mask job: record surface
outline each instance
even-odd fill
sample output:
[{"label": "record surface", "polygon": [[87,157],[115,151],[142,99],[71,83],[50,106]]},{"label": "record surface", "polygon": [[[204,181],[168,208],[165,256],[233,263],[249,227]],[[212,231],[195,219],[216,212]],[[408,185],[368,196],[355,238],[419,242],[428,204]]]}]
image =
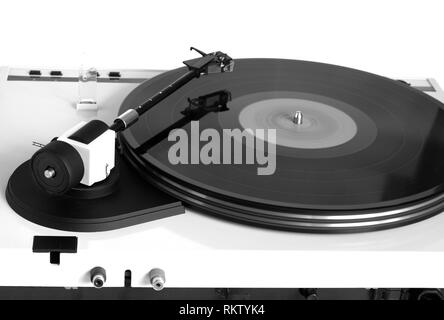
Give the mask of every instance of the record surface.
[{"label": "record surface", "polygon": [[[237,59],[234,72],[204,76],[186,85],[141,117],[137,123],[120,136],[126,154],[142,175],[158,186],[190,204],[228,218],[271,227],[295,230],[335,232],[361,231],[392,227],[423,219],[441,211],[444,182],[444,115],[443,104],[421,92],[402,83],[364,72],[337,66],[303,61],[268,59]],[[167,156],[174,142],[167,139],[173,123],[190,133],[192,120],[198,120],[200,131],[208,128],[215,129],[223,136],[223,129],[276,129],[276,163],[274,175],[258,175],[258,165],[246,164],[172,164]],[[120,112],[139,105],[184,73],[187,69],[181,68],[167,72],[140,85],[123,102]],[[230,93],[231,98],[223,112],[207,112],[184,117],[190,100],[222,91]],[[299,112],[302,116],[302,122],[296,125],[294,117]],[[200,142],[199,149],[206,143]]]}]

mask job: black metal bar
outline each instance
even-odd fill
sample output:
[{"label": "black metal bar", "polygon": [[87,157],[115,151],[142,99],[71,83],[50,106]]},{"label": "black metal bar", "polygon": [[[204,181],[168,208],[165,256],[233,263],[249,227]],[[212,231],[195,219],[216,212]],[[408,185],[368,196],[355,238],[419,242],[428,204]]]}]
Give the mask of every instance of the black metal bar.
[{"label": "black metal bar", "polygon": [[[187,72],[172,83],[157,93],[135,109],[133,109],[139,116],[143,114],[148,111],[160,102],[189,82],[195,78],[197,78],[201,75],[199,70],[192,69]],[[114,122],[110,127],[111,130],[118,132],[125,130],[128,126],[123,119],[117,118]]]},{"label": "black metal bar", "polygon": [[141,105],[135,109],[139,115],[139,116],[143,114],[149,110],[164,99],[189,82],[193,79],[199,77],[200,73],[195,70],[190,70],[165,88],[154,95]]},{"label": "black metal bar", "polygon": [[233,60],[225,53],[218,51],[210,54],[206,54],[200,50],[196,50],[203,56],[199,58],[184,61],[183,63],[188,67],[188,71],[166,87],[154,95],[142,104],[134,109],[129,109],[119,116],[110,127],[110,129],[119,132],[124,130],[136,122],[140,116],[148,111],[160,102],[195,78],[199,78],[201,74],[207,74],[214,71],[209,71],[210,67],[215,68],[219,72],[232,71]]}]

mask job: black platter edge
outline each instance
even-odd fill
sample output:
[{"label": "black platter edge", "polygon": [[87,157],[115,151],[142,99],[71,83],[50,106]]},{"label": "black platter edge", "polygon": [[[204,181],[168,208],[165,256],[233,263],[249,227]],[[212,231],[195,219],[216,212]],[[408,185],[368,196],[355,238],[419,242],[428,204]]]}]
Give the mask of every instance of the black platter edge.
[{"label": "black platter edge", "polygon": [[268,229],[297,232],[325,234],[335,234],[358,233],[384,230],[409,225],[430,218],[444,211],[444,193],[442,193],[406,204],[375,209],[357,210],[350,211],[301,209],[296,212],[294,208],[290,208],[271,206],[260,206],[246,202],[239,202],[239,200],[213,194],[190,185],[182,184],[171,176],[155,168],[145,161],[141,160],[120,137],[120,141],[125,159],[139,172],[141,176],[151,184],[170,195],[184,202],[184,204],[216,217],[226,219],[231,221]]}]

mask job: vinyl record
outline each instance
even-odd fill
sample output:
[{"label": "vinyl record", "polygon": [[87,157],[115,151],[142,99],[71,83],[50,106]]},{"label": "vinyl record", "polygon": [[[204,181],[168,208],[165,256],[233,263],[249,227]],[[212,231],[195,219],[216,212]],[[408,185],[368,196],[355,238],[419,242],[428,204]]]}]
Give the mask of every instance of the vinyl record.
[{"label": "vinyl record", "polygon": [[[443,104],[406,84],[364,72],[332,65],[301,61],[269,59],[236,59],[234,72],[207,75],[189,83],[141,117],[136,124],[121,134],[120,138],[126,155],[141,174],[153,183],[189,204],[227,218],[274,228],[321,232],[352,232],[394,227],[423,219],[441,211],[443,206],[444,166],[444,115]],[[258,175],[259,162],[246,163],[249,138],[243,137],[238,141],[245,147],[238,165],[231,154],[231,164],[206,163],[198,157],[199,151],[208,142],[189,143],[188,164],[172,163],[168,155],[176,141],[169,141],[168,136],[174,129],[182,128],[191,137],[192,124],[198,123],[199,132],[213,128],[223,140],[226,129],[237,129],[250,134],[255,142],[254,149],[266,155],[270,145],[275,144],[275,170],[269,175]],[[187,69],[181,68],[160,75],[140,85],[123,102],[120,112],[139,105],[184,73]],[[269,140],[260,130],[276,129],[276,141]],[[221,101],[227,102],[224,108],[216,108]]]}]

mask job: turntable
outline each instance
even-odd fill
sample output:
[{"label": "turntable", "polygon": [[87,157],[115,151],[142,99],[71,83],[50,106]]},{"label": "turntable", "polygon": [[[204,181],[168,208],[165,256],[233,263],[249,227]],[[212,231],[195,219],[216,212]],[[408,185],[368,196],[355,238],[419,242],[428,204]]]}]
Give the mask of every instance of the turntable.
[{"label": "turntable", "polygon": [[[444,95],[435,80],[394,80],[357,70],[315,62],[275,59],[233,59],[220,51],[208,54],[197,50],[202,56],[185,62],[185,67],[165,72],[137,70],[88,70],[86,76],[72,70],[23,69],[1,68],[0,101],[6,125],[2,127],[2,178],[5,196],[1,202],[0,255],[5,263],[0,285],[21,286],[122,286],[130,270],[131,286],[163,286],[182,287],[444,287],[438,268],[443,259],[444,241],[440,231],[444,223],[443,163],[439,156],[444,153]],[[52,263],[39,252],[49,252]]]}]

